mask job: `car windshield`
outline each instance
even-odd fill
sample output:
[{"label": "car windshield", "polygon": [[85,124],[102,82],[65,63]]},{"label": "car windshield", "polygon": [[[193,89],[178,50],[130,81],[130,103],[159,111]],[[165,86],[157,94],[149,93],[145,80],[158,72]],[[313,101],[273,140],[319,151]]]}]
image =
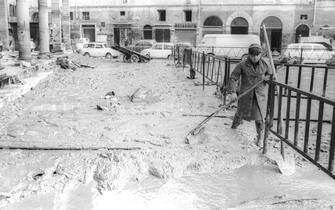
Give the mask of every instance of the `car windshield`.
[{"label": "car windshield", "polygon": [[161,44],[156,44],[158,45],[154,45],[153,48],[154,49],[162,49],[163,47],[163,45]]},{"label": "car windshield", "polygon": [[108,47],[107,44],[103,44],[103,45],[106,49]]}]

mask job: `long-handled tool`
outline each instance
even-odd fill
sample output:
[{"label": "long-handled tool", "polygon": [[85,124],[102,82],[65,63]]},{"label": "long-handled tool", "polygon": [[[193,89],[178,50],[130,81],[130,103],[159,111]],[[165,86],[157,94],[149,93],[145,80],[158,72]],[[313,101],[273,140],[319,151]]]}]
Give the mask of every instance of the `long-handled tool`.
[{"label": "long-handled tool", "polygon": [[[282,174],[289,175],[294,173],[295,169],[295,165],[294,160],[290,159],[290,160],[285,159],[284,145],[282,139],[281,141],[281,145],[280,149],[281,153],[281,158],[275,158],[275,160]],[[265,25],[263,23],[263,29],[266,47],[267,52],[272,70],[274,79],[278,80],[278,79],[271,52],[269,42]],[[283,122],[281,118],[277,121],[278,125],[279,131],[278,129],[279,134],[281,134],[283,129],[281,128],[283,127],[282,122]],[[266,141],[264,141],[264,145],[263,149],[264,149],[263,153],[267,152],[266,151]],[[277,90],[278,94],[278,103],[280,97],[279,93]]]},{"label": "long-handled tool", "polygon": [[192,136],[194,136],[198,134],[202,131],[204,127],[202,126],[205,124],[211,119],[215,116],[221,111],[226,109],[238,100],[247,94],[255,88],[265,80],[260,80],[249,88],[244,92],[237,97],[237,99],[233,100],[232,100],[227,104],[222,106],[206,118],[193,129],[187,134],[185,143],[190,144],[191,142]]}]

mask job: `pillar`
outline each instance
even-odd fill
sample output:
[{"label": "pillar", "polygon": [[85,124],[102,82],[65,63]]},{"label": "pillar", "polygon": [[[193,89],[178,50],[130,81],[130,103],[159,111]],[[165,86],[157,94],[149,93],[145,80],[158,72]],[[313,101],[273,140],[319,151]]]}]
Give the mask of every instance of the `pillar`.
[{"label": "pillar", "polygon": [[0,0],[0,39],[3,43],[4,47],[4,49],[8,49],[9,42],[8,25],[8,4],[7,0]]},{"label": "pillar", "polygon": [[63,41],[65,46],[66,51],[67,50],[71,49],[71,45],[70,30],[70,13],[69,0],[62,0],[62,6],[61,11],[62,15],[61,19],[62,25]]},{"label": "pillar", "polygon": [[17,0],[17,31],[18,35],[19,53],[19,59],[22,60],[31,60],[31,56],[30,35],[30,21],[29,12],[30,0]]},{"label": "pillar", "polygon": [[60,51],[61,49],[61,18],[60,13],[61,15],[60,4],[60,0],[51,0],[52,5],[51,17],[52,15],[52,36],[51,34],[52,40],[53,50],[56,51]]},{"label": "pillar", "polygon": [[38,0],[39,18],[39,26],[40,44],[40,54],[43,55],[49,53],[49,34],[48,19],[49,21],[48,14],[48,0]]}]

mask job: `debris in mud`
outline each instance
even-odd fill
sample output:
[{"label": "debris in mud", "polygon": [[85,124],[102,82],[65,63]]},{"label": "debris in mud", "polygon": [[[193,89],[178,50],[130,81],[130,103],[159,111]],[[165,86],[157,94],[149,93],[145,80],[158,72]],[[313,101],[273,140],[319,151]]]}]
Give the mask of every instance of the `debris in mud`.
[{"label": "debris in mud", "polygon": [[61,56],[63,57],[58,57],[56,61],[56,65],[60,65],[61,68],[66,69],[70,69],[74,71],[75,70],[78,68],[82,67],[87,68],[93,68],[91,69],[95,68],[93,66],[85,65],[71,59],[70,60],[68,56]]},{"label": "debris in mud", "polygon": [[35,174],[32,176],[33,180],[35,180],[35,181],[41,178],[45,175],[45,172],[41,171],[42,172],[39,172]]},{"label": "debris in mud", "polygon": [[133,102],[134,98],[140,89],[141,88],[137,88],[133,93],[132,95],[128,96],[131,102]]},{"label": "debris in mud", "polygon": [[121,104],[114,91],[109,91],[111,92],[107,92],[103,97],[100,97],[106,100],[100,103],[101,104],[96,105],[96,109],[99,110],[101,110],[110,111],[114,109],[120,105],[122,105]]}]

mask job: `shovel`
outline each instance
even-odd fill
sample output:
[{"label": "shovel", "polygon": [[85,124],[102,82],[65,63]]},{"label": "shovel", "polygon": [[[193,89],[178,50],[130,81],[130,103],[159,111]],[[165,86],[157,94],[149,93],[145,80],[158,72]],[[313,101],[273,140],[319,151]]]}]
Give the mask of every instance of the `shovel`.
[{"label": "shovel", "polygon": [[232,100],[227,104],[222,106],[206,118],[193,129],[187,134],[185,142],[187,144],[191,144],[193,141],[194,136],[197,135],[202,132],[204,128],[203,125],[207,123],[208,121],[214,117],[221,111],[225,110],[234,103],[247,94],[255,88],[265,80],[260,80],[249,88],[244,92],[237,97],[237,98],[238,99]]},{"label": "shovel", "polygon": [[[281,153],[281,157],[276,156],[268,157],[274,160],[277,164],[281,173],[285,175],[290,175],[294,173],[295,171],[295,163],[294,156],[290,155],[289,156],[285,156],[284,145],[283,141],[281,139],[281,144],[280,149]],[[271,52],[269,42],[265,25],[263,23],[263,29],[266,47],[267,52],[272,70],[274,79],[278,81],[278,79]],[[283,127],[282,123],[282,119],[278,119],[279,129],[279,134],[282,134],[283,129],[281,128]],[[264,138],[264,141],[263,154],[266,154],[266,141]],[[279,93],[277,90],[278,94],[278,99],[280,98]]]}]

